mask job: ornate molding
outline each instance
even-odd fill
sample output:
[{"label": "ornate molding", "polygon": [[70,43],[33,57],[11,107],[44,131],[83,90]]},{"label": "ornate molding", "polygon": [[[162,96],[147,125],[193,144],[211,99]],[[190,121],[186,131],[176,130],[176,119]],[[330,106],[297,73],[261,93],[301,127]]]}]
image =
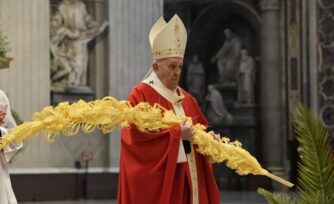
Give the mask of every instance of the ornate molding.
[{"label": "ornate molding", "polygon": [[321,81],[319,85],[320,85],[320,94],[323,98],[323,99],[327,101],[332,100],[334,99],[334,77],[331,73],[330,71],[328,74],[324,76],[323,80]]},{"label": "ornate molding", "polygon": [[323,9],[329,9],[334,8],[334,2],[331,0],[318,0],[318,2],[319,6]]},{"label": "ornate molding", "polygon": [[334,105],[332,104],[327,104],[323,106],[320,111],[320,118],[323,123],[324,123],[327,128],[334,128],[334,116],[333,118],[334,110]]},{"label": "ornate molding", "polygon": [[[108,3],[108,1],[104,0],[81,0],[83,3],[88,4],[101,4]],[[50,0],[50,5],[56,5],[61,4],[59,3],[63,0]]]},{"label": "ornate molding", "polygon": [[100,4],[109,3],[104,0],[85,0],[82,2],[89,4]]},{"label": "ornate molding", "polygon": [[262,11],[278,11],[280,8],[280,1],[278,0],[261,0],[260,6]]}]

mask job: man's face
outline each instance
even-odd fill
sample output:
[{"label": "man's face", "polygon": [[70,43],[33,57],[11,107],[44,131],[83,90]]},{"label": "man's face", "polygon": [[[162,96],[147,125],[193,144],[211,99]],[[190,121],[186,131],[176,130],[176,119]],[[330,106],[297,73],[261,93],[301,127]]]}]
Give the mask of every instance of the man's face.
[{"label": "man's face", "polygon": [[183,59],[178,57],[174,57],[170,58],[167,58],[157,62],[153,64],[153,68],[158,77],[161,81],[167,88],[171,90],[175,90],[179,82],[183,64]]}]

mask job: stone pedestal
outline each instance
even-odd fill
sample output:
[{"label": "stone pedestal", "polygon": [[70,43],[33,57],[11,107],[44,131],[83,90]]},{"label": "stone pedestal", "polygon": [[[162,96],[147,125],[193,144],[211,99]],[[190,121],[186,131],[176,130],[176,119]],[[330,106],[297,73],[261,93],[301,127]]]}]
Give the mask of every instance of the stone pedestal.
[{"label": "stone pedestal", "polygon": [[[108,138],[104,136],[100,130],[96,130],[91,133],[80,132],[74,137],[61,137],[50,147],[52,152],[57,152],[58,157],[53,157],[54,166],[76,167],[74,166],[79,164],[83,165],[81,158],[81,154],[85,151],[89,151],[93,153],[93,159],[90,164],[90,166],[99,167],[104,167],[108,165],[108,158],[107,153],[108,145]],[[83,100],[87,102],[95,100],[95,95],[89,88],[85,87],[68,87],[65,92],[51,92],[52,105],[56,106],[61,102],[67,102],[71,103],[76,102],[79,100]]]},{"label": "stone pedestal", "polygon": [[235,82],[229,82],[231,83],[215,84],[216,88],[220,91],[223,97],[224,103],[226,106],[227,107],[231,107],[236,103],[237,99],[237,83]]},{"label": "stone pedestal", "polygon": [[[232,141],[239,140],[242,144],[243,148],[250,152],[252,155],[258,159],[260,159],[260,151],[261,145],[256,141],[260,141],[261,131],[259,123],[260,122],[259,105],[249,105],[239,104],[235,103],[235,104],[231,106],[227,106],[229,111],[233,116],[233,122],[230,124],[223,124],[211,127],[209,128],[217,132],[219,132],[221,135],[229,137]],[[221,189],[238,190],[253,190],[250,183],[249,177],[241,176],[235,173],[234,170],[229,169],[223,164],[215,164],[214,167],[214,173],[218,184]]]},{"label": "stone pedestal", "polygon": [[95,95],[90,89],[73,87],[68,89],[64,92],[51,92],[51,103],[54,107],[55,106],[61,102],[63,102],[67,101],[70,103],[76,102],[79,100],[83,100],[87,102],[95,100]]}]

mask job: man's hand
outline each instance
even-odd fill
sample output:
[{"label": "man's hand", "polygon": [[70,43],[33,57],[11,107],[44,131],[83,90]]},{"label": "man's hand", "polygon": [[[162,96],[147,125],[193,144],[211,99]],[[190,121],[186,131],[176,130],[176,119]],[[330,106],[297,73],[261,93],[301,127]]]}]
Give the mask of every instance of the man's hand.
[{"label": "man's hand", "polygon": [[3,124],[4,123],[4,119],[6,115],[6,113],[0,110],[0,124]]},{"label": "man's hand", "polygon": [[189,124],[185,123],[187,122],[185,121],[180,125],[181,129],[181,136],[182,140],[185,140],[190,141],[194,132],[194,128]]}]

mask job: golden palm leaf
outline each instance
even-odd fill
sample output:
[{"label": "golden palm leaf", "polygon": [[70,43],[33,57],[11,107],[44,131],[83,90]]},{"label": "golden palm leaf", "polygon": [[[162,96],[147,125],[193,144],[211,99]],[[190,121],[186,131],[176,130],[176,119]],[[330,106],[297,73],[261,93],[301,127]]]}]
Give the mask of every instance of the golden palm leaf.
[{"label": "golden palm leaf", "polygon": [[[26,122],[16,127],[0,141],[0,149],[14,141],[24,141],[34,136],[43,131],[46,133],[47,140],[51,142],[56,140],[61,133],[70,136],[76,135],[80,129],[86,132],[92,132],[97,128],[102,130],[103,133],[111,132],[118,125],[123,127],[130,124],[135,124],[142,132],[159,131],[180,124],[184,121],[191,123],[191,119],[184,116],[177,116],[171,111],[165,109],[157,104],[151,106],[147,103],[140,103],[133,108],[128,101],[119,101],[111,97],[106,98],[89,102],[80,101],[71,105],[68,102],[62,103],[55,107],[50,106],[45,108],[40,112],[34,114],[32,122]],[[195,131],[192,142],[198,145],[198,152],[206,156],[213,162],[226,162],[227,166],[235,170],[241,175],[251,174],[258,175],[265,175],[290,187],[294,185],[266,171],[249,152],[242,148],[241,143],[237,141],[231,143],[228,138],[214,139],[212,134],[205,132],[205,127],[200,124],[194,125]]]}]

